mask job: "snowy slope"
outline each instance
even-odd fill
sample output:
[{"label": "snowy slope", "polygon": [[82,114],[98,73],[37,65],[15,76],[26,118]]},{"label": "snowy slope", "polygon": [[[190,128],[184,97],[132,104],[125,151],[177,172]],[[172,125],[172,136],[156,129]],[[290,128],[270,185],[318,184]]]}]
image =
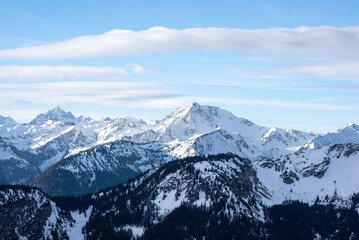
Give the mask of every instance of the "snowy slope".
[{"label": "snowy slope", "polygon": [[10,117],[4,117],[0,115],[0,126],[4,125],[5,126],[12,126],[17,124],[17,122],[13,119]]},{"label": "snowy slope", "polygon": [[[201,105],[194,103],[186,109],[175,109],[171,114],[166,117],[154,128],[148,131],[133,136],[132,141],[141,143],[159,141],[168,144],[171,154],[178,157],[192,156],[196,154],[193,144],[196,142],[196,148],[203,148],[210,154],[221,153],[225,153],[229,150],[240,155],[253,159],[259,157],[267,159],[277,159],[298,149],[310,140],[315,137],[315,135],[291,129],[287,130],[276,128],[268,128],[259,126],[246,119],[237,117],[225,110],[211,106]],[[210,133],[213,133],[212,137],[223,135],[218,133],[219,128],[220,129],[233,136],[229,138],[214,139],[209,140]],[[238,141],[241,141],[242,148],[246,145],[249,150],[247,154],[241,151],[238,147]],[[203,139],[195,140],[195,139],[201,137],[207,138],[210,143]],[[227,145],[236,147],[226,149]],[[214,149],[209,149],[211,144]],[[200,146],[201,142],[205,145]]]},{"label": "snowy slope", "polygon": [[[67,239],[84,239],[84,235],[92,236],[96,239],[104,239],[94,234],[104,231],[126,229],[136,230],[135,235],[142,235],[148,226],[155,224],[162,220],[176,208],[183,204],[187,204],[198,207],[205,206],[209,209],[215,205],[217,206],[212,214],[215,216],[223,214],[230,218],[246,216],[250,218],[263,218],[263,208],[260,204],[262,200],[270,197],[262,183],[258,179],[250,161],[230,154],[224,155],[212,156],[208,158],[197,157],[174,161],[170,162],[143,174],[135,179],[81,198],[61,198],[49,197],[39,190],[23,186],[0,186],[0,239],[15,239],[23,237],[30,239]],[[111,221],[110,228],[103,229],[102,224]]]},{"label": "snowy slope", "polygon": [[[177,207],[184,203],[191,204],[197,206],[205,206],[209,207],[216,203],[224,204],[225,214],[231,216],[243,214],[256,217],[261,217],[263,213],[262,208],[259,204],[262,200],[271,198],[266,189],[258,179],[250,161],[233,155],[222,155],[212,156],[208,158],[196,157],[179,160],[170,162],[152,170],[131,181],[124,183],[122,187],[114,188],[94,194],[94,198],[99,200],[103,199],[107,196],[117,195],[121,192],[126,192],[127,206],[130,210],[134,212],[143,210],[145,215],[148,211],[151,217],[151,221],[156,222],[164,217]],[[116,206],[116,198],[108,197],[106,198],[112,203],[107,206]],[[108,211],[116,211],[116,209],[111,209]]]},{"label": "snowy slope", "polygon": [[287,156],[280,160],[276,161],[260,161],[255,163],[258,172],[258,176],[261,181],[267,188],[274,198],[268,204],[280,203],[286,199],[299,199],[305,202],[313,202],[318,195],[321,199],[327,196],[333,196],[335,193],[342,198],[348,198],[351,194],[359,192],[359,144],[347,143],[349,144],[338,144],[328,147],[323,147],[319,149],[307,149],[303,148],[296,152]]},{"label": "snowy slope", "polygon": [[304,147],[309,148],[321,148],[327,146],[331,146],[336,144],[355,143],[359,143],[359,126],[353,123],[349,123],[347,126],[341,129],[334,133],[327,133],[316,137],[307,143]]},{"label": "snowy slope", "polygon": [[51,166],[68,156],[73,155],[86,150],[94,146],[108,142],[115,141],[124,137],[149,129],[148,125],[144,122],[133,118],[119,118],[115,120],[107,119],[95,120],[81,116],[77,119],[70,112],[66,112],[57,106],[56,108],[39,115],[28,124],[17,124],[9,123],[0,125],[0,136],[8,143],[14,146],[22,152],[29,153],[24,155],[30,158],[35,167],[38,167],[40,171],[44,171]]},{"label": "snowy slope", "polygon": [[[107,118],[95,120],[81,116],[77,119],[71,112],[66,112],[58,107],[37,116],[34,120],[27,124],[16,124],[12,122],[0,126],[0,135],[6,143],[15,147],[21,152],[21,157],[30,163],[34,167],[43,172],[63,160],[82,152],[91,151],[90,149],[119,141],[133,142],[137,146],[130,150],[133,155],[132,165],[127,163],[128,168],[138,172],[146,170],[150,167],[157,166],[161,162],[192,156],[205,156],[230,152],[252,160],[263,159],[278,159],[298,149],[315,136],[300,131],[261,127],[243,118],[237,117],[225,110],[211,106],[203,106],[198,103],[194,103],[186,109],[177,109],[158,123],[148,123],[131,117],[112,119]],[[96,169],[107,169],[108,173],[119,175],[111,169],[106,167],[102,159],[109,159],[116,162],[117,153],[113,155],[107,151],[96,154]],[[161,153],[164,159],[149,158],[145,155],[141,157],[143,144],[147,144],[146,148],[152,151]],[[82,165],[83,158],[77,158],[76,166]],[[127,149],[123,148],[124,152],[118,155],[125,156]],[[93,176],[87,168],[86,172]]]},{"label": "snowy slope", "polygon": [[111,123],[100,129],[95,130],[98,136],[98,140],[97,144],[109,142],[112,142],[123,138],[127,136],[132,136],[138,133],[146,131],[151,129],[153,126],[146,123],[145,121],[130,117],[126,117],[124,118],[118,118],[111,122]]},{"label": "snowy slope", "polygon": [[173,141],[169,143],[167,147],[162,149],[169,154],[178,158],[182,158],[192,156],[202,156],[215,155],[223,153],[233,153],[246,158],[254,159],[261,156],[262,152],[258,149],[253,146],[248,145],[244,138],[239,134],[231,134],[226,131],[222,129],[218,129],[214,131],[206,134],[192,137],[187,141]]}]

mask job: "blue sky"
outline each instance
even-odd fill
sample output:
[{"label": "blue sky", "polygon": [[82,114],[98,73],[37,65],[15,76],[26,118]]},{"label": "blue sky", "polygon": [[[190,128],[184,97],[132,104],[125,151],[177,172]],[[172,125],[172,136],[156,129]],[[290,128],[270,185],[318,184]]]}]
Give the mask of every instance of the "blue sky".
[{"label": "blue sky", "polygon": [[176,1],[65,1],[0,1],[0,115],[11,116],[24,123],[40,113],[58,105],[76,115],[87,115],[97,118],[103,116],[133,116],[148,119],[162,118],[175,107],[184,107],[194,101],[224,108],[238,116],[247,118],[258,124],[311,131],[334,131],[350,122],[359,123],[359,55],[359,1]]}]

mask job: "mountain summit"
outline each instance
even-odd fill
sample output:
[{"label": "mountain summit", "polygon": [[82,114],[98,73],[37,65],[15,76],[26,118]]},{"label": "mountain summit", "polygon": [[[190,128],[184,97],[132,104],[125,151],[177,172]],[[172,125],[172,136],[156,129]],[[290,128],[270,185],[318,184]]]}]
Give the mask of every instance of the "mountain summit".
[{"label": "mountain summit", "polygon": [[0,115],[0,125],[7,125],[12,126],[17,124],[17,122],[13,119],[10,117],[4,117]]},{"label": "mountain summit", "polygon": [[56,121],[61,121],[67,124],[75,124],[77,120],[73,115],[71,112],[66,112],[58,106],[53,109],[39,115],[28,124],[33,125],[41,125],[45,123],[49,120]]}]

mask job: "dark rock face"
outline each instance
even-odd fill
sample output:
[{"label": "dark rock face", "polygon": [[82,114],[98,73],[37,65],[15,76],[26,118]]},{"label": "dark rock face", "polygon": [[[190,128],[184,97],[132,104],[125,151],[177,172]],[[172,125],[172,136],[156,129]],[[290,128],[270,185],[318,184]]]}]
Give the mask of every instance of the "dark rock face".
[{"label": "dark rock face", "polygon": [[318,178],[322,178],[327,170],[329,166],[330,162],[330,158],[329,157],[325,157],[323,162],[322,162],[318,164],[313,164],[313,165],[303,169],[302,174],[305,177],[313,176]]},{"label": "dark rock face", "polygon": [[359,144],[353,143],[348,143],[346,144],[336,144],[330,147],[329,148],[328,152],[338,152],[337,157],[338,159],[341,155],[341,154],[346,157],[350,157],[353,154],[355,154],[359,152]]},{"label": "dark rock face", "polygon": [[294,182],[294,180],[298,181],[299,180],[298,175],[291,171],[285,171],[279,176],[283,179],[284,183],[289,184],[295,183]]}]

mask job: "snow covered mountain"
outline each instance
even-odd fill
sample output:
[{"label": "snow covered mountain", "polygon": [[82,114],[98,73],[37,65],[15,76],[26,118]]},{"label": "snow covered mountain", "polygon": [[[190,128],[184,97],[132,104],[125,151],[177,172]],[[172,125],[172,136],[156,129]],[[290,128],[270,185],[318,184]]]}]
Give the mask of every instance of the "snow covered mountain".
[{"label": "snow covered mountain", "polygon": [[[337,205],[338,196],[332,196],[322,200],[317,199],[313,205],[297,202],[288,202],[274,206],[273,197],[259,176],[251,161],[231,154],[205,157],[191,157],[166,163],[122,184],[80,197],[54,197],[48,196],[38,189],[22,186],[0,186],[0,239],[146,239],[187,239],[191,238],[202,239],[292,239],[293,234],[300,237],[293,239],[312,239],[317,236],[327,239],[357,239],[359,219],[359,194],[347,199],[345,205]],[[348,151],[343,152],[350,155]]]},{"label": "snow covered mountain", "polygon": [[272,201],[276,203],[280,203],[287,199],[299,199],[305,202],[314,202],[317,196],[322,200],[327,196],[337,195],[343,199],[347,199],[354,193],[359,192],[359,175],[357,174],[359,167],[359,144],[351,143],[346,144],[336,144],[329,147],[323,147],[319,149],[303,148],[277,161],[259,161],[255,163],[259,179],[262,181],[273,197]]},{"label": "snow covered mountain", "polygon": [[17,122],[10,117],[4,117],[0,115],[0,125],[8,126],[12,126],[17,124]]},{"label": "snow covered mountain", "polygon": [[[228,149],[222,149],[217,145],[238,145],[238,138],[241,138],[242,144],[247,145],[245,148],[250,149],[248,153],[241,153],[237,148],[234,152],[252,159],[258,158],[273,159],[279,158],[299,148],[312,139],[315,135],[295,130],[287,130],[276,128],[268,128],[259,126],[246,119],[237,117],[225,110],[211,106],[201,105],[194,103],[186,109],[175,109],[171,114],[166,117],[155,127],[148,131],[134,135],[131,140],[135,142],[144,143],[158,141],[168,144],[171,154],[177,157],[195,156],[196,152],[193,145],[196,142],[196,147],[200,149],[199,142],[205,144],[207,149],[208,154],[226,153]],[[216,138],[225,133],[227,134],[226,140]],[[203,142],[204,135],[211,144]],[[221,128],[225,132],[218,132]],[[203,138],[197,142],[197,138]],[[209,140],[210,136],[214,138]],[[210,145],[213,146],[211,150]]]},{"label": "snow covered mountain", "polygon": [[71,112],[66,112],[62,109],[59,107],[57,107],[53,109],[39,115],[28,124],[31,125],[42,125],[49,121],[50,120],[54,122],[58,122],[59,121],[67,125],[75,125],[77,122],[77,118],[75,118]]},{"label": "snow covered mountain", "polygon": [[[294,232],[300,222],[305,230],[303,240],[323,236],[329,239],[355,239],[359,222],[359,126],[352,123],[334,133],[312,134],[290,129],[270,128],[259,126],[243,118],[239,118],[220,108],[194,103],[186,109],[176,109],[158,123],[150,123],[130,117],[113,119],[106,118],[97,120],[81,116],[77,118],[71,113],[58,108],[39,115],[28,124],[18,124],[10,118],[0,118],[0,184],[31,184],[38,188],[11,186],[0,186],[0,239],[41,239],[52,238],[87,239],[118,238],[129,239],[141,236],[145,239],[158,238],[174,231],[188,238],[194,237],[253,239],[288,239],[289,235],[277,237],[275,228],[284,226]],[[300,200],[305,203],[292,203],[285,200]],[[81,197],[62,197],[69,195],[80,195],[90,193]],[[173,222],[182,227],[172,230]],[[324,228],[317,226],[321,220]],[[320,216],[312,221],[313,216]]]},{"label": "snow covered mountain", "polygon": [[[333,159],[340,154],[329,150],[338,145],[359,144],[359,127],[352,123],[335,133],[318,135],[290,129],[270,128],[259,126],[243,118],[236,117],[231,113],[217,107],[201,105],[194,103],[186,109],[176,109],[159,123],[151,124],[130,117],[113,119],[106,118],[95,120],[81,116],[77,118],[58,107],[38,116],[28,124],[18,124],[10,119],[0,125],[1,148],[0,163],[1,171],[16,172],[19,174],[4,174],[2,181],[6,183],[29,183],[36,178],[33,184],[52,194],[59,195],[77,195],[98,190],[115,184],[167,162],[193,156],[204,156],[232,153],[252,161],[268,190],[274,192],[278,191],[289,197],[299,195],[305,192],[304,187],[297,193],[292,187],[311,178],[325,177],[334,162],[327,161],[328,158]],[[283,190],[279,191],[275,186],[274,182]],[[344,158],[342,153],[339,158]]]},{"label": "snow covered mountain", "polygon": [[307,143],[304,147],[309,148],[313,148],[318,149],[327,146],[331,146],[337,144],[355,143],[359,143],[359,126],[353,123],[349,123],[345,128],[340,129],[335,133],[328,133],[321,135],[317,136]]},{"label": "snow covered mountain", "polygon": [[[25,124],[18,124],[7,117],[0,125],[0,136],[5,143],[16,148],[18,153],[23,160],[29,162],[32,168],[38,169],[37,174],[32,176],[31,182],[37,175],[63,159],[67,157],[89,149],[94,146],[117,140],[134,133],[148,129],[146,123],[133,118],[121,118],[113,120],[109,119],[95,120],[81,116],[76,119],[71,112],[66,112],[58,107],[39,115],[29,123]],[[9,178],[5,183],[18,183],[21,181],[14,180]],[[8,159],[5,155],[0,154],[0,159]]]},{"label": "snow covered mountain", "polygon": [[[116,119],[109,122],[103,127],[96,127],[93,120],[81,121],[77,124],[68,126],[67,134],[62,134],[60,139],[68,139],[63,141],[64,147],[54,139],[50,142],[59,148],[59,155],[49,158],[40,165],[40,170],[45,172],[34,181],[34,186],[38,186],[50,193],[58,195],[65,194],[81,194],[114,184],[166,162],[192,156],[205,156],[226,153],[233,153],[239,156],[253,160],[264,159],[276,159],[300,147],[314,136],[300,131],[261,127],[245,119],[236,117],[229,112],[216,107],[208,106],[202,106],[197,103],[194,103],[186,109],[176,109],[156,125],[150,125],[143,121],[128,117]],[[70,145],[65,145],[67,141],[71,141]]]},{"label": "snow covered mountain", "polygon": [[103,230],[107,229],[106,224],[111,224],[110,229],[115,230],[134,229],[135,226],[144,232],[146,228],[163,220],[178,207],[184,204],[188,204],[195,207],[202,207],[210,208],[218,205],[218,208],[211,213],[216,216],[222,213],[228,218],[246,217],[255,219],[264,217],[263,208],[260,204],[262,199],[270,197],[257,176],[250,161],[230,154],[213,156],[208,158],[196,157],[173,161],[151,170],[130,181],[96,193],[79,198],[49,197],[39,190],[28,187],[0,187],[0,238],[8,239],[25,237],[29,239],[63,238],[78,239],[89,238],[104,239],[95,235],[99,232],[104,234]]}]

